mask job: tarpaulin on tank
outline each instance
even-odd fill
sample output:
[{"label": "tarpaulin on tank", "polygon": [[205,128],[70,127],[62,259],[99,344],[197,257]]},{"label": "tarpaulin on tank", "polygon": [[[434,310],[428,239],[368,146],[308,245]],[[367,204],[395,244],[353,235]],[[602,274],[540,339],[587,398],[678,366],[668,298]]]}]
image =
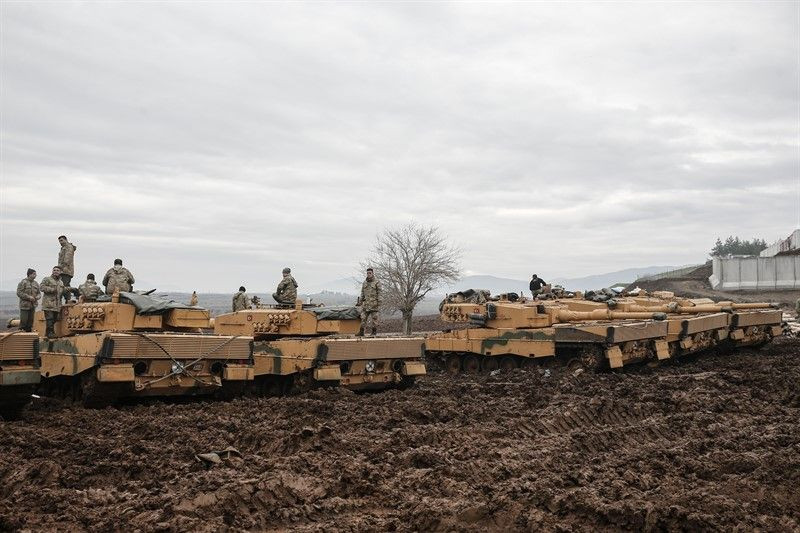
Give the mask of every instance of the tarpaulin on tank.
[{"label": "tarpaulin on tank", "polygon": [[[166,299],[159,296],[148,295],[131,292],[120,292],[120,302],[130,304],[135,306],[138,314],[144,315],[153,314],[161,314],[173,309],[198,309],[198,307]],[[97,302],[111,302],[111,295],[103,295],[97,298]]]},{"label": "tarpaulin on tank", "polygon": [[439,308],[440,313],[445,303],[472,303],[479,304],[487,302],[491,299],[491,295],[490,291],[481,289],[466,289],[468,290],[461,291],[447,295],[444,300],[440,303]]},{"label": "tarpaulin on tank", "polygon": [[345,320],[360,319],[360,312],[358,308],[353,306],[347,307],[322,307],[306,309],[315,313],[318,320]]}]

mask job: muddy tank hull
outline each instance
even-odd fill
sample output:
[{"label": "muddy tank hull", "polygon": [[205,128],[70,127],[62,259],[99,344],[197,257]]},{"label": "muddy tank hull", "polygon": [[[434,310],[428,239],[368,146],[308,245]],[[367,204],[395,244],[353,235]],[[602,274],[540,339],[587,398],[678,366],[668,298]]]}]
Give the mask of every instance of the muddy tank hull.
[{"label": "muddy tank hull", "polygon": [[252,389],[258,394],[277,395],[298,392],[321,386],[334,386],[357,390],[381,390],[391,388],[403,388],[411,385],[417,377],[426,374],[423,358],[424,352],[424,339],[420,337],[334,337],[298,337],[267,341],[257,341],[254,345],[254,371],[255,377]]},{"label": "muddy tank hull", "polygon": [[60,396],[82,401],[87,406],[99,407],[127,398],[183,396],[217,396],[229,398],[240,394],[247,382],[253,380],[252,341],[248,338],[197,334],[100,332],[41,341],[41,391],[43,395]]},{"label": "muddy tank hull", "polygon": [[16,419],[21,415],[22,411],[31,399],[31,395],[39,384],[41,377],[39,369],[39,340],[37,334],[19,331],[0,335],[0,417],[6,420]]}]

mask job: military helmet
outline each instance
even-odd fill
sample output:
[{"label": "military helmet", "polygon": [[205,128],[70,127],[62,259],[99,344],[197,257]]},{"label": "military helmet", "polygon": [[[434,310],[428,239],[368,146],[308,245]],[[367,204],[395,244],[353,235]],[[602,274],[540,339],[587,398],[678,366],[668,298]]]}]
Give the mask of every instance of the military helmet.
[{"label": "military helmet", "polygon": [[285,267],[282,271],[283,274],[287,274],[291,272],[291,269],[289,267]]}]

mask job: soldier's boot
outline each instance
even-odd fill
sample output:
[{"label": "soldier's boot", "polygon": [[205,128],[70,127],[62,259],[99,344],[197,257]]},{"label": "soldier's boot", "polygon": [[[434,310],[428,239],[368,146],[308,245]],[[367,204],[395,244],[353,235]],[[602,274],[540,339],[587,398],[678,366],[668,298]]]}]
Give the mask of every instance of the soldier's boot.
[{"label": "soldier's boot", "polygon": [[377,332],[377,328],[376,327],[372,327],[371,332],[372,336],[375,336]]},{"label": "soldier's boot", "polygon": [[356,336],[363,336],[364,334],[364,328],[365,327],[361,326],[356,334]]}]

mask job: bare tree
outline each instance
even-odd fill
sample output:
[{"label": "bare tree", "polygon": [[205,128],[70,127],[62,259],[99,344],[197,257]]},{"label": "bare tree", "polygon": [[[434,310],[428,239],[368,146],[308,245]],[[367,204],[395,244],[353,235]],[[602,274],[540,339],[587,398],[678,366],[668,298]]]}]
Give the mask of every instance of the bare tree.
[{"label": "bare tree", "polygon": [[420,226],[413,222],[396,229],[387,229],[379,234],[369,259],[363,263],[364,268],[371,266],[382,287],[381,307],[389,311],[399,311],[402,315],[404,333],[411,334],[411,320],[415,307],[431,290],[444,283],[457,281],[460,276],[459,264],[462,253],[458,248],[447,243],[446,239],[435,226]]}]

